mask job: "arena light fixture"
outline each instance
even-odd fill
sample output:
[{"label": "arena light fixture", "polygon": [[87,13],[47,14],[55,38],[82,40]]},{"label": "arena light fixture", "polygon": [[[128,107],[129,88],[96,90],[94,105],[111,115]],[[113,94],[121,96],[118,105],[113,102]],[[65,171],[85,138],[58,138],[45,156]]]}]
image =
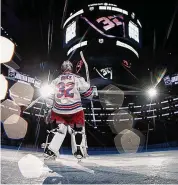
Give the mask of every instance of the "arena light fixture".
[{"label": "arena light fixture", "polygon": [[152,87],[147,90],[147,95],[151,98],[155,98],[158,94],[158,92],[156,88],[154,87]]},{"label": "arena light fixture", "polygon": [[44,98],[49,96],[54,93],[54,90],[50,85],[47,84],[43,85],[40,89],[40,93],[43,98],[44,96]]}]

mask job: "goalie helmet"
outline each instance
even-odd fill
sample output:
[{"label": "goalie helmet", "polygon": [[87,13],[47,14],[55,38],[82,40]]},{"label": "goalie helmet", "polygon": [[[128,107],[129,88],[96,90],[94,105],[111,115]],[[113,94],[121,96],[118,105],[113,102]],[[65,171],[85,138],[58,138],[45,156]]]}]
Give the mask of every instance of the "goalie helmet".
[{"label": "goalie helmet", "polygon": [[73,68],[73,64],[68,60],[66,61],[64,61],[61,66],[61,71],[63,72],[67,72],[68,71],[72,72]]}]

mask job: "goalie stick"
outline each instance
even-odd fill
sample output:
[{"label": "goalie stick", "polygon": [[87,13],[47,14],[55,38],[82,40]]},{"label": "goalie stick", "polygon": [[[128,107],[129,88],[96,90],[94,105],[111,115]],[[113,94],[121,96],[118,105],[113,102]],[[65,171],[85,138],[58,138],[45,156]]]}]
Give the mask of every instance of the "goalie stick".
[{"label": "goalie stick", "polygon": [[[43,99],[44,102],[44,98],[41,96],[40,96],[37,98],[29,104],[23,112],[28,109],[30,108],[41,99]],[[48,78],[47,82],[48,80],[48,84],[49,84],[50,78],[50,69],[49,71]],[[54,72],[53,73],[54,75]]]},{"label": "goalie stick", "polygon": [[30,108],[39,101],[42,97],[41,96],[37,98],[28,105],[23,112],[29,109]]},{"label": "goalie stick", "polygon": [[[85,59],[82,51],[81,50],[80,55],[81,57],[85,66],[86,74],[87,81],[90,85],[90,81],[89,74],[88,65]],[[94,128],[97,128],[96,123],[96,121],[94,111],[93,101],[91,99],[90,103],[91,101],[92,116],[93,116]]]}]

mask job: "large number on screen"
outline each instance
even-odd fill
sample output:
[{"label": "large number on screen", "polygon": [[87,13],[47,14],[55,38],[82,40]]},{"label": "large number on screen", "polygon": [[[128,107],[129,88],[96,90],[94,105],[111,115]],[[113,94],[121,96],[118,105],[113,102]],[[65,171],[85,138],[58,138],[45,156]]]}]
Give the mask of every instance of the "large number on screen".
[{"label": "large number on screen", "polygon": [[103,17],[99,18],[96,20],[99,24],[101,22],[105,25],[103,26],[104,30],[108,31],[106,30],[108,30],[115,27],[116,26],[120,26],[120,25],[124,26],[123,17],[124,16],[118,16],[118,18],[117,18],[114,16],[109,16],[107,17]]}]

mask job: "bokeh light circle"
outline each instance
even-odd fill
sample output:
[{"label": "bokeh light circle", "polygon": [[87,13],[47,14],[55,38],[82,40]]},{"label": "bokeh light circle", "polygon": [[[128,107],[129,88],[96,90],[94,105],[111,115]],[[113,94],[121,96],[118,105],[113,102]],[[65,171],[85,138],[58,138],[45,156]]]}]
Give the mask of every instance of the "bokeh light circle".
[{"label": "bokeh light circle", "polygon": [[4,76],[5,75],[0,74],[0,100],[3,100],[5,97],[7,92],[8,86],[8,82]]},{"label": "bokeh light circle", "polygon": [[130,115],[127,111],[123,110],[117,110],[112,113],[111,114],[108,118],[108,123],[111,129],[114,134],[117,134],[126,129],[132,129],[134,120],[132,116],[133,115]]},{"label": "bokeh light circle", "polygon": [[13,42],[6,38],[2,36],[0,36],[0,42],[1,52],[0,63],[5,63],[11,61],[12,57],[14,53],[14,49],[15,47]]},{"label": "bokeh light circle", "polygon": [[144,136],[141,132],[137,130],[132,128],[133,129],[126,129],[121,132],[114,138],[114,142],[117,149],[120,154],[123,153],[135,153],[142,150],[144,146],[145,141],[145,137]]},{"label": "bokeh light circle", "polygon": [[4,127],[5,132],[8,138],[13,139],[20,139],[24,138],[27,132],[28,124],[26,120],[25,120],[21,117],[15,114],[12,115],[4,121],[3,125]]},{"label": "bokeh light circle", "polygon": [[0,117],[1,122],[3,122],[7,119],[12,115],[15,114],[19,116],[21,112],[21,110],[19,106],[13,101],[8,99],[7,99],[0,104],[1,112],[1,119]]},{"label": "bokeh light circle", "polygon": [[29,84],[25,82],[19,81],[13,85],[9,90],[10,94],[10,96],[14,101],[16,104],[26,106],[30,104],[32,100],[34,93],[34,88]]},{"label": "bokeh light circle", "polygon": [[44,168],[44,162],[37,157],[33,155],[29,154],[27,155],[26,155],[18,161],[18,166],[21,173],[25,178],[38,178],[43,174]]},{"label": "bokeh light circle", "polygon": [[98,91],[99,97],[100,102],[103,108],[109,108],[107,107],[117,108],[121,107],[123,103],[124,99],[124,92],[120,89],[114,85],[111,84],[107,86],[103,89]]}]

